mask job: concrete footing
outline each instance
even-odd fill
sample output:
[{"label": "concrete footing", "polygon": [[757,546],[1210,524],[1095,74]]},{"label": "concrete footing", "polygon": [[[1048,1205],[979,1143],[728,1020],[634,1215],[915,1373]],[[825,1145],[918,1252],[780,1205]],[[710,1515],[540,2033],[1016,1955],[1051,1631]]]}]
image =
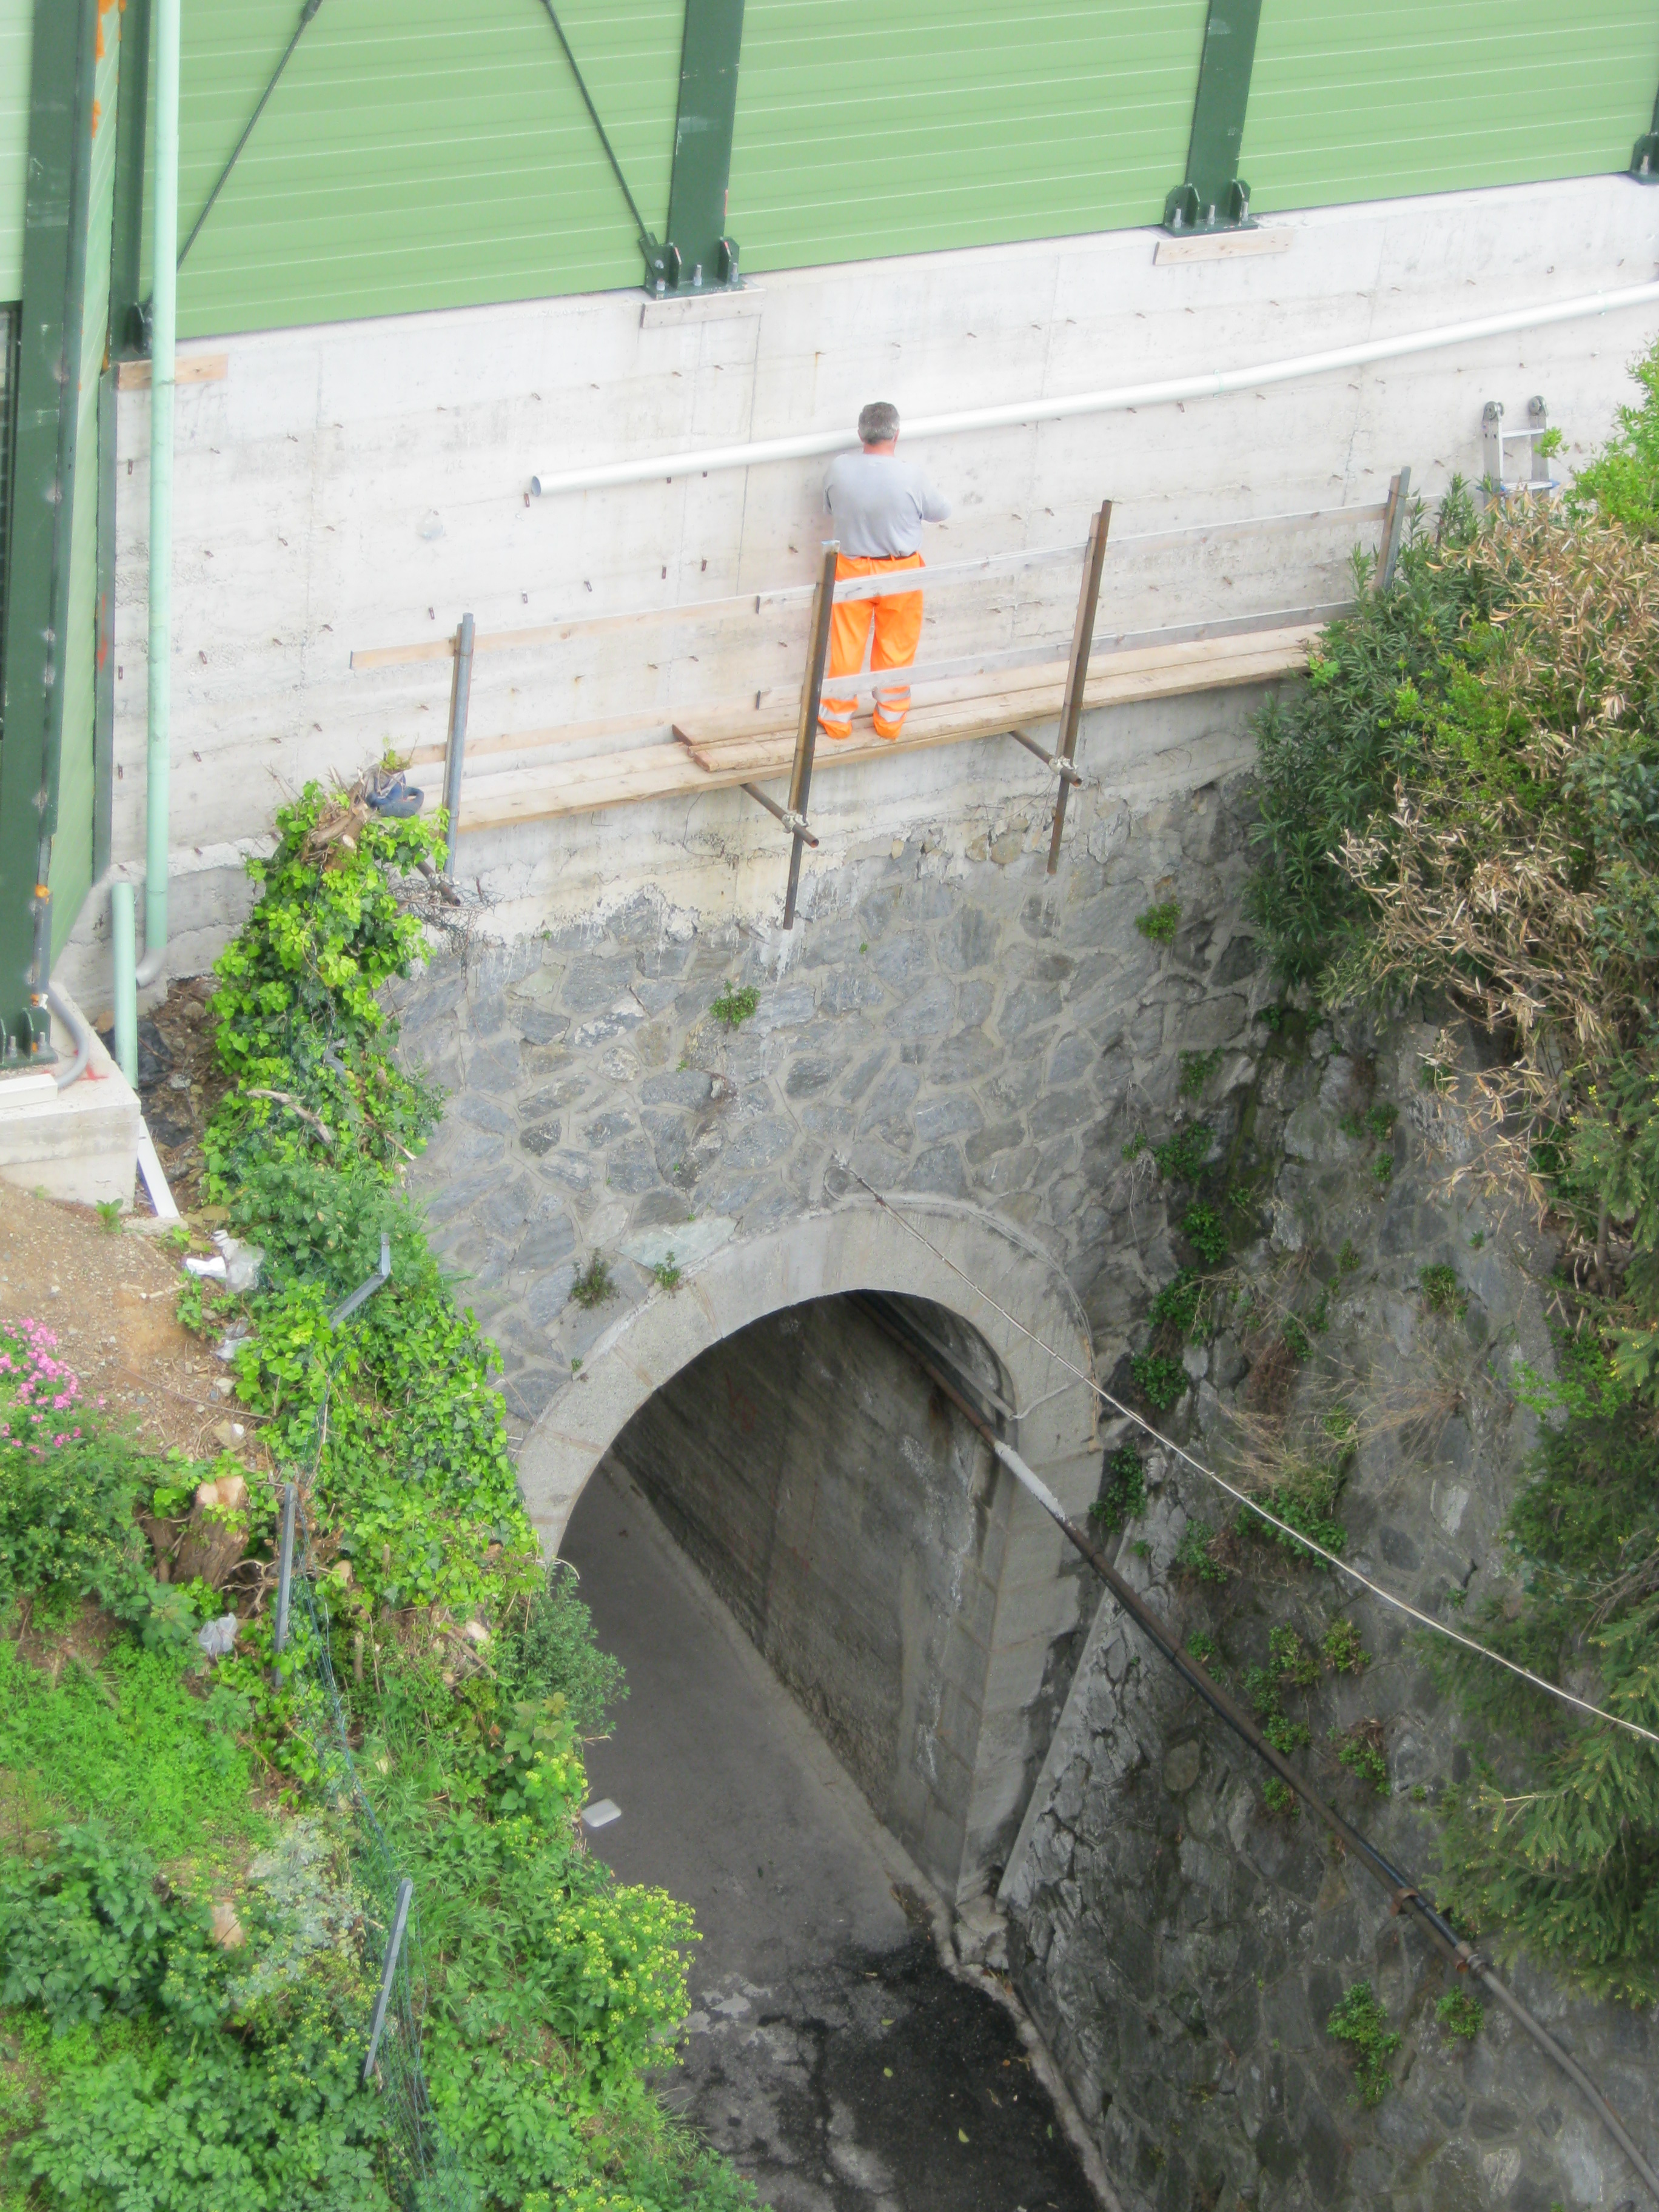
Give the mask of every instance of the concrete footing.
[{"label": "concrete footing", "polygon": [[[75,1083],[59,1091],[52,1069],[34,1070],[0,1079],[0,1180],[54,1199],[88,1204],[115,1201],[125,1207],[132,1204],[142,1120],[139,1099],[94,1033],[86,1071]],[[76,1050],[66,1027],[53,1015],[52,1042],[63,1066]]]}]

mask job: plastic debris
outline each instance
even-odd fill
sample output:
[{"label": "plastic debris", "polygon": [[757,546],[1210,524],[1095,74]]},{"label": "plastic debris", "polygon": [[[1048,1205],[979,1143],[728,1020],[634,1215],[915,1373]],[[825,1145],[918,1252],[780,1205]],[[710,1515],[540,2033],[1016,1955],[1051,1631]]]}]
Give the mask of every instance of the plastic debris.
[{"label": "plastic debris", "polygon": [[210,1661],[216,1662],[229,1656],[234,1650],[240,1625],[238,1616],[233,1611],[207,1622],[198,1632],[196,1639],[200,1649]]},{"label": "plastic debris", "polygon": [[622,1816],[621,1808],[614,1801],[605,1798],[590,1803],[583,1808],[580,1816],[583,1826],[590,1831],[594,1831],[611,1824]]},{"label": "plastic debris", "polygon": [[265,1254],[262,1247],[232,1237],[222,1229],[213,1231],[213,1240],[224,1265],[224,1273],[228,1286],[233,1292],[241,1293],[252,1291],[257,1285]]},{"label": "plastic debris", "polygon": [[185,1269],[198,1278],[221,1280],[226,1280],[228,1274],[227,1264],[222,1255],[216,1255],[210,1257],[186,1256],[184,1262]]},{"label": "plastic debris", "polygon": [[215,1348],[215,1356],[223,1362],[233,1361],[242,1345],[251,1340],[252,1331],[245,1326],[240,1326],[228,1331]]}]

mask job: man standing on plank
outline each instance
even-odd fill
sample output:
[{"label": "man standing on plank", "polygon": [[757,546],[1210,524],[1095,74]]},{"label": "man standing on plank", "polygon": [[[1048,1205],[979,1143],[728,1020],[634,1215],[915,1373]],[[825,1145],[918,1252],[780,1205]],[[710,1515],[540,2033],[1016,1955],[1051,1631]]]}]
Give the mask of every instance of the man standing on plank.
[{"label": "man standing on plank", "polygon": [[[828,473],[824,497],[840,544],[837,580],[924,567],[920,548],[923,523],[947,520],[951,507],[920,471],[896,459],[899,413],[889,402],[866,404],[857,423],[863,452],[837,455]],[[820,702],[820,727],[833,741],[850,738],[856,695],[832,680],[860,672],[873,618],[872,672],[908,667],[915,661],[922,622],[924,597],[917,591],[836,604],[833,610],[828,669]],[[873,725],[877,736],[890,741],[898,738],[911,696],[908,684],[877,688]]]}]

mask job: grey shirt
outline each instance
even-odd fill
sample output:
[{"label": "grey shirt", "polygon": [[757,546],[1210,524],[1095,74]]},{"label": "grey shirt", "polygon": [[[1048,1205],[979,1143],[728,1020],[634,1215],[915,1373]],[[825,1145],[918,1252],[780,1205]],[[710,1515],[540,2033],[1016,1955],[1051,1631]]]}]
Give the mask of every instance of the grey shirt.
[{"label": "grey shirt", "polygon": [[920,550],[923,523],[947,520],[951,507],[918,470],[894,456],[860,453],[840,453],[831,464],[825,484],[824,504],[835,520],[842,552],[854,557],[873,558],[911,555]]}]

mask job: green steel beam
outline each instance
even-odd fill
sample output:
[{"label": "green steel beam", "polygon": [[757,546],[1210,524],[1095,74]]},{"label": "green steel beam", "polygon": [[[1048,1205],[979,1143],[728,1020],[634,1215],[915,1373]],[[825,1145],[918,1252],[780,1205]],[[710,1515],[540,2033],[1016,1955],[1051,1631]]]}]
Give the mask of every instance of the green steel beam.
[{"label": "green steel beam", "polygon": [[142,256],[145,190],[146,128],[148,120],[151,0],[126,0],[121,16],[111,281],[110,328],[112,354],[118,359],[142,357],[149,351],[142,281]]},{"label": "green steel beam", "polygon": [[655,291],[683,294],[740,287],[738,246],[727,234],[727,203],[744,15],[744,0],[685,0],[680,82],[666,235],[663,245],[647,252],[647,283]]},{"label": "green steel beam", "polygon": [[1640,182],[1651,185],[1659,184],[1659,95],[1656,95],[1650,131],[1635,143],[1629,173]]},{"label": "green steel beam", "polygon": [[1164,225],[1172,231],[1230,229],[1250,227],[1249,185],[1237,176],[1262,0],[1211,0],[1195,97],[1185,182],[1170,191],[1165,204]]},{"label": "green steel beam", "polygon": [[70,580],[70,537],[73,512],[91,165],[98,0],[35,0],[12,511],[7,564],[3,736],[0,739],[0,1051],[7,1060],[50,1052],[50,1024],[45,1000],[50,959],[49,902],[45,892],[57,814]]}]

